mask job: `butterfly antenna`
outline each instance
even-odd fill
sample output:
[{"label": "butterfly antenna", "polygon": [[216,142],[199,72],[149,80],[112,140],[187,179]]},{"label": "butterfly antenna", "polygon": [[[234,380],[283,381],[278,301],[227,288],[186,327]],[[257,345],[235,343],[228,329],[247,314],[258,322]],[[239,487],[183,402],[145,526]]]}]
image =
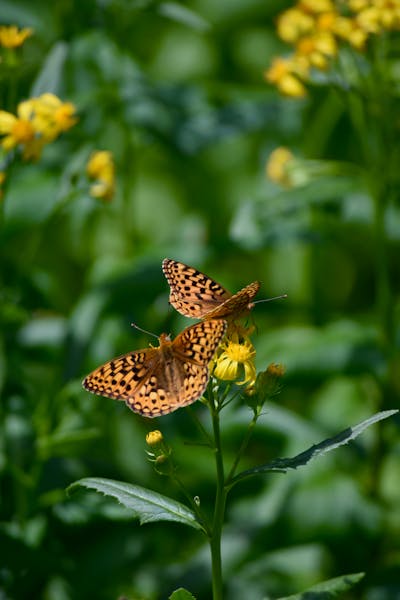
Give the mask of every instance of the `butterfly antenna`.
[{"label": "butterfly antenna", "polygon": [[159,339],[159,336],[142,328],[135,323],[132,322],[131,324],[131,328],[132,327],[143,333],[147,334],[156,338]]},{"label": "butterfly antenna", "polygon": [[283,294],[275,297],[253,301],[253,304],[267,302],[279,299],[284,299],[288,297],[288,295],[287,294]]}]

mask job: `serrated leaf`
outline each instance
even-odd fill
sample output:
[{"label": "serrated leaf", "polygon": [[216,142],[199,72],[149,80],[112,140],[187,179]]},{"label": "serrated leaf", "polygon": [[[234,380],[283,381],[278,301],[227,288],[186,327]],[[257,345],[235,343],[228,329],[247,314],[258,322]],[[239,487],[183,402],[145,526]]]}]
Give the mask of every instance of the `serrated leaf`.
[{"label": "serrated leaf", "polygon": [[102,478],[84,478],[73,483],[67,488],[67,492],[73,491],[78,487],[83,487],[95,490],[104,494],[115,498],[124,506],[132,511],[133,515],[139,519],[140,524],[142,524],[164,520],[177,522],[202,530],[202,526],[198,521],[194,512],[181,503],[148,489],[123,482]]},{"label": "serrated leaf", "polygon": [[196,599],[191,593],[181,587],[173,592],[169,598],[169,600],[196,600]]},{"label": "serrated leaf", "polygon": [[349,590],[361,580],[365,575],[365,573],[358,573],[345,575],[322,582],[300,593],[280,598],[277,600],[329,600],[336,597],[340,594]]},{"label": "serrated leaf", "polygon": [[338,434],[319,443],[312,446],[306,450],[292,458],[279,458],[260,466],[244,471],[236,476],[231,483],[235,483],[242,479],[259,473],[272,472],[285,472],[289,469],[295,469],[306,464],[312,459],[345,444],[359,436],[366,428],[379,421],[389,417],[399,412],[398,410],[389,410],[387,411],[379,412],[368,419],[352,427],[349,427]]}]

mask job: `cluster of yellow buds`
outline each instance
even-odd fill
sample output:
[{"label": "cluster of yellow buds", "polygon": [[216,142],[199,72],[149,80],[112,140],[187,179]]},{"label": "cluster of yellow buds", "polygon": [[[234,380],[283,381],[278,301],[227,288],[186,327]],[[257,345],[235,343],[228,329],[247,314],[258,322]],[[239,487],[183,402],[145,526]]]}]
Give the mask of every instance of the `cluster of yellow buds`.
[{"label": "cluster of yellow buds", "polygon": [[338,53],[340,43],[344,42],[357,50],[363,50],[370,35],[392,30],[400,30],[400,2],[396,0],[349,0],[345,2],[330,0],[299,0],[295,6],[285,11],[278,17],[277,28],[280,39],[295,47],[293,53],[287,57],[278,57],[274,59],[269,69],[264,72],[266,80],[276,86],[282,94],[294,97],[306,96],[306,88],[304,84],[309,78],[311,69],[326,70]]},{"label": "cluster of yellow buds", "polygon": [[37,160],[40,156],[44,146],[53,141],[63,132],[71,128],[77,121],[74,104],[67,102],[63,102],[55,95],[48,92],[37,97],[18,103],[16,115],[0,109],[0,144],[6,153],[16,148],[21,149],[24,160]]}]

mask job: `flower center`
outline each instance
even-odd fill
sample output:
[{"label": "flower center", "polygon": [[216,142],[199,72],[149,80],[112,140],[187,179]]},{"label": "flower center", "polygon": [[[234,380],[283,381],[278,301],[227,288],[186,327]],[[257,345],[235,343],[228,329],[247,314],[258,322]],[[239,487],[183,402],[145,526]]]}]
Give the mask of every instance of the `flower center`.
[{"label": "flower center", "polygon": [[231,360],[239,363],[243,363],[247,361],[251,360],[255,353],[253,349],[248,347],[248,346],[244,344],[232,343],[231,341],[226,349],[226,354]]}]

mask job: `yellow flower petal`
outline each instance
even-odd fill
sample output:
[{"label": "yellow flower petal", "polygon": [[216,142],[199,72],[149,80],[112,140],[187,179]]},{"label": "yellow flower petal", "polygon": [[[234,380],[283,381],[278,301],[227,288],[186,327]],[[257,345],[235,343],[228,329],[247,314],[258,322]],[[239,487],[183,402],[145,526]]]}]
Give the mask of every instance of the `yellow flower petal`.
[{"label": "yellow flower petal", "polygon": [[3,134],[10,133],[16,121],[17,121],[17,117],[11,113],[1,110],[0,111],[0,134]]},{"label": "yellow flower petal", "polygon": [[254,381],[256,374],[254,360],[256,352],[249,339],[240,339],[237,334],[233,334],[231,339],[229,339],[221,345],[222,351],[220,355],[216,358],[214,372],[214,376],[222,380],[229,381],[233,381],[237,379],[243,371],[245,377],[240,381],[236,381],[237,386]]},{"label": "yellow flower petal", "polygon": [[34,31],[30,28],[24,28],[20,30],[14,25],[9,26],[0,26],[0,45],[6,48],[15,48],[21,46],[27,38],[31,36]]}]

